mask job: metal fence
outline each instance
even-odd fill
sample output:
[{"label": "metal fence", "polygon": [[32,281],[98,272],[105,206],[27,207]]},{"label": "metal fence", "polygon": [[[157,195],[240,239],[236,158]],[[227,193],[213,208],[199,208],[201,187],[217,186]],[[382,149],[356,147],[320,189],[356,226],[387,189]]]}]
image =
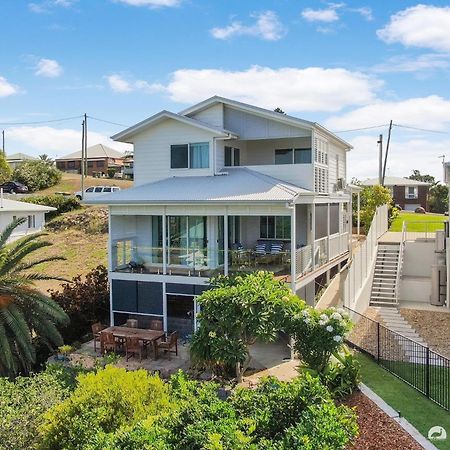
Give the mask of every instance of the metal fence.
[{"label": "metal fence", "polygon": [[423,394],[428,398],[446,410],[450,412],[450,360],[425,346],[387,328],[379,322],[350,309],[346,308],[354,324],[354,328],[347,339],[348,344],[373,357],[379,365]]}]

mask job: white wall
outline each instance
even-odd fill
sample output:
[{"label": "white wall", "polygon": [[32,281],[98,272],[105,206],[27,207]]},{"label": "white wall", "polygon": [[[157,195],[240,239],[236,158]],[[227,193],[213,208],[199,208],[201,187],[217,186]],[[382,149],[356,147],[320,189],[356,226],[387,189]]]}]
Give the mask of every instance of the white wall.
[{"label": "white wall", "polygon": [[[181,123],[172,119],[168,119],[137,135],[134,139],[134,182],[135,186],[155,181],[174,176],[189,176],[212,175],[214,171],[213,168],[213,132],[205,131],[195,127]],[[170,146],[176,144],[198,143],[199,142],[209,142],[210,150],[209,169],[170,169]]]},{"label": "white wall", "polygon": [[0,233],[13,221],[14,217],[19,218],[24,217],[26,220],[30,214],[35,216],[35,228],[28,228],[28,220],[25,221],[25,223],[16,228],[12,234],[9,242],[16,240],[26,235],[32,234],[43,230],[45,223],[45,212],[17,212],[1,211],[0,209]]},{"label": "white wall", "polygon": [[198,120],[210,125],[218,127],[223,128],[223,124],[224,120],[223,115],[223,104],[219,103],[212,106],[204,110],[189,116],[194,119]]},{"label": "white wall", "polygon": [[436,263],[435,248],[435,240],[428,242],[413,241],[415,242],[408,241],[405,243],[404,252],[404,259],[403,263],[402,276],[431,277],[431,266]]},{"label": "white wall", "polygon": [[262,117],[232,108],[228,106],[224,106],[224,128],[238,134],[241,139],[264,139],[282,137],[311,136],[311,131],[305,128],[291,126],[280,122]]}]

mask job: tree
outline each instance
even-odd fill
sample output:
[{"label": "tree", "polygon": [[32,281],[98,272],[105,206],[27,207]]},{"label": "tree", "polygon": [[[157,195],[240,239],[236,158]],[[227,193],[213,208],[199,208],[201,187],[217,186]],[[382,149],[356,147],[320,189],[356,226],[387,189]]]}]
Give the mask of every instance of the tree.
[{"label": "tree", "polygon": [[4,183],[10,180],[12,174],[12,170],[5,157],[2,151],[0,154],[0,184]]},{"label": "tree", "polygon": [[199,327],[193,338],[191,345],[191,356],[194,361],[208,366],[216,373],[222,373],[229,374],[234,366],[237,379],[241,380],[246,367],[250,359],[249,348],[256,340],[270,342],[276,339],[279,331],[284,331],[289,322],[288,318],[303,308],[305,303],[295,296],[284,281],[276,280],[271,273],[261,271],[252,274],[233,276],[220,276],[212,280],[213,289],[206,291],[196,299],[202,310],[198,315]]},{"label": "tree", "polygon": [[429,196],[429,206],[431,212],[440,213],[442,214],[448,211],[448,186],[443,184],[436,184],[430,187]]},{"label": "tree", "polygon": [[53,166],[55,161],[46,154],[42,154],[40,155],[39,156],[39,160],[43,161],[50,166]]},{"label": "tree", "polygon": [[62,174],[54,165],[49,165],[48,162],[41,160],[33,160],[31,161],[27,161],[23,163],[15,169],[13,175],[14,179],[26,185],[30,191],[34,191],[44,189],[55,185],[61,180]]},{"label": "tree", "polygon": [[413,170],[412,173],[413,174],[409,176],[408,179],[430,183],[431,185],[435,185],[436,183],[435,177],[431,175],[422,175],[419,170]]},{"label": "tree", "polygon": [[279,107],[276,107],[274,110],[274,112],[280,113],[281,114],[285,114],[283,115],[287,114]]},{"label": "tree", "polygon": [[62,309],[52,300],[35,289],[33,285],[34,281],[54,279],[59,278],[29,271],[40,263],[65,259],[57,256],[29,261],[27,257],[42,248],[52,245],[50,242],[39,240],[42,233],[31,235],[11,245],[6,244],[15,228],[23,224],[26,219],[20,218],[11,223],[0,236],[0,375],[14,376],[20,371],[29,372],[36,359],[36,340],[43,342],[50,348],[62,345],[63,341],[56,326],[68,324],[68,317]]}]

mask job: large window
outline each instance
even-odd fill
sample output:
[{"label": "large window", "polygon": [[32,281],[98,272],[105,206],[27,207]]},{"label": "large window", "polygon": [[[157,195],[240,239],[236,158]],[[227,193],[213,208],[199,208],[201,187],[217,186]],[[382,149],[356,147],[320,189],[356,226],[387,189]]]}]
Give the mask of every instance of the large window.
[{"label": "large window", "polygon": [[171,168],[175,169],[182,168],[209,168],[209,143],[189,143],[191,144],[171,145]]},{"label": "large window", "polygon": [[406,193],[405,198],[410,199],[417,199],[418,197],[418,188],[413,186],[407,186],[405,192]]},{"label": "large window", "polygon": [[311,152],[311,148],[298,148],[294,149],[275,149],[275,164],[311,164],[312,160]]},{"label": "large window", "polygon": [[227,146],[226,145],[224,149],[225,153],[225,166],[229,167],[232,166],[239,166],[240,164],[240,149]]},{"label": "large window", "polygon": [[267,239],[276,239],[289,240],[291,235],[291,220],[290,216],[260,216],[260,238]]}]

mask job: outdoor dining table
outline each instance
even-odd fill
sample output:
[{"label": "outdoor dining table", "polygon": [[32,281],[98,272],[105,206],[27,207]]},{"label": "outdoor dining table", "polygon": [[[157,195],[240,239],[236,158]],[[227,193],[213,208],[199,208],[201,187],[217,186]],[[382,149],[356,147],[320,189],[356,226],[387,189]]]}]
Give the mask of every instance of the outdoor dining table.
[{"label": "outdoor dining table", "polygon": [[122,326],[111,326],[104,329],[99,333],[112,332],[114,336],[118,338],[125,339],[128,337],[137,337],[145,343],[151,343],[153,350],[154,354],[154,358],[157,359],[157,349],[156,351],[157,340],[165,336],[165,333],[161,330],[157,330],[137,328],[133,328]]}]

